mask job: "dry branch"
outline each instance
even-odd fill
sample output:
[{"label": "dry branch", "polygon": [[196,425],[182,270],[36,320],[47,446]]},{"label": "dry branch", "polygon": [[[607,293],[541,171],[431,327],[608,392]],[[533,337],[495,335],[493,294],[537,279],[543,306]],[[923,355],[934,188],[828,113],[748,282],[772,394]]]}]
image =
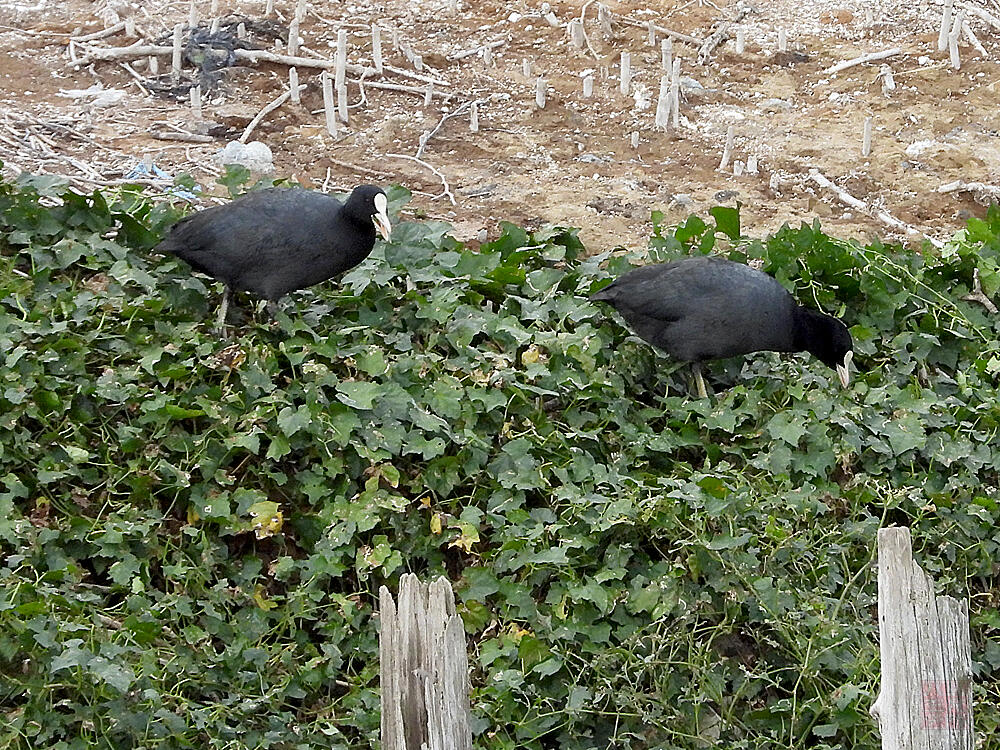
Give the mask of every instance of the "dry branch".
[{"label": "dry branch", "polygon": [[[706,41],[695,37],[660,26],[654,25],[655,31],[659,34],[663,34],[695,46],[701,47]],[[617,20],[623,24],[639,28],[648,29],[649,25],[648,22],[642,22],[626,17],[619,17]]]},{"label": "dry branch", "polygon": [[[169,46],[144,44],[138,42],[124,47],[88,49],[87,54],[66,65],[73,67],[81,67],[96,61],[112,61],[158,55],[172,55],[173,48]],[[333,70],[336,61],[322,58],[318,59],[279,54],[266,50],[249,50],[237,49],[235,52],[237,60],[250,63],[267,62],[289,66]],[[437,86],[450,87],[450,83],[443,79],[385,65],[384,71]],[[374,68],[348,63],[346,70],[355,75],[370,75],[375,73]]]},{"label": "dry branch", "polygon": [[988,205],[992,202],[1000,202],[1000,187],[993,186],[980,182],[966,182],[958,180],[953,182],[942,185],[937,189],[937,193],[947,193],[959,191],[972,193],[977,203],[984,205]]},{"label": "dry branch", "polygon": [[942,242],[925,234],[918,229],[898,219],[885,210],[871,208],[864,202],[849,193],[832,182],[816,169],[809,169],[809,177],[819,185],[833,192],[841,202],[881,221],[886,225],[910,235],[921,237],[928,240],[936,247],[943,247]]},{"label": "dry branch", "polygon": [[160,131],[151,131],[150,134],[153,138],[158,140],[173,141],[200,144],[214,143],[215,139],[211,136],[191,133],[184,133]]},{"label": "dry branch", "polygon": [[871,62],[888,58],[902,53],[901,48],[893,48],[891,49],[878,52],[867,53],[858,57],[837,64],[823,71],[824,75],[833,75],[851,67]]},{"label": "dry branch", "polygon": [[398,158],[413,161],[428,169],[436,175],[442,182],[444,191],[441,195],[448,198],[452,205],[457,205],[455,198],[450,190],[448,182],[442,173],[430,164],[416,157],[407,155],[390,153],[385,156],[392,158]]},{"label": "dry branch", "polygon": [[[242,143],[246,143],[253,131],[268,114],[279,107],[292,96],[291,89],[284,92],[267,105],[251,120],[238,140]],[[298,88],[301,89],[305,88],[304,83]]]},{"label": "dry branch", "polygon": [[717,29],[710,34],[700,46],[697,60],[699,64],[705,64],[711,56],[715,49],[730,37],[730,29],[733,24],[741,22],[750,12],[750,8],[746,6],[742,6],[738,11],[734,18],[721,21]]}]

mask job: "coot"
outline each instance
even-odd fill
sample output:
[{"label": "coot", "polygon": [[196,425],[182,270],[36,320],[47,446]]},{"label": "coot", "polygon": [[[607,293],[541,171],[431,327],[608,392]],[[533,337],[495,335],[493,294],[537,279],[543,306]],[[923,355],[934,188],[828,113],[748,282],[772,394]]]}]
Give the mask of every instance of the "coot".
[{"label": "coot", "polygon": [[225,291],[218,319],[221,331],[233,290],[249,291],[267,300],[273,315],[276,301],[289,292],[318,284],[357,265],[373,251],[377,229],[383,238],[389,239],[391,227],[387,214],[387,196],[381,188],[371,185],[362,185],[355,188],[344,203],[326,194],[297,188],[274,188],[251,192],[227,204],[202,210],[179,221],[156,249],[181,257],[194,268],[225,283]]},{"label": "coot", "polygon": [[675,358],[693,363],[699,398],[707,396],[698,363],[759,351],[797,352],[808,351],[837,372],[842,385],[847,388],[853,343],[847,328],[839,319],[797,304],[792,296],[771,276],[742,264],[718,257],[701,256],[682,259],[664,264],[651,264],[632,270],[591,296],[591,300],[607,302],[615,308],[641,338],[665,351]]}]

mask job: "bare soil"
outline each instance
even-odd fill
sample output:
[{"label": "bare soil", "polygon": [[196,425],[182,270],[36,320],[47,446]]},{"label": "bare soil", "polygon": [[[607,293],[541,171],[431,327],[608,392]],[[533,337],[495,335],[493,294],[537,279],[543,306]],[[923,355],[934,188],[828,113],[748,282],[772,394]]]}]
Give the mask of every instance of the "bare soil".
[{"label": "bare soil", "polygon": [[[659,43],[649,47],[647,21],[702,40],[737,13],[736,2],[607,2],[614,23],[609,38],[599,28],[596,3],[553,2],[556,27],[546,21],[541,3],[462,0],[454,13],[446,0],[312,2],[300,24],[301,56],[332,58],[339,28],[349,30],[349,63],[371,65],[371,22],[381,25],[387,65],[414,72],[414,65],[392,46],[391,28],[423,61],[423,73],[448,83],[434,88],[448,95],[424,106],[423,83],[392,72],[366,80],[418,86],[416,93],[360,88],[356,76],[348,75],[350,122],[336,139],[326,133],[318,69],[298,68],[305,89],[300,105],[287,102],[265,118],[251,136],[272,148],[276,173],[318,189],[347,189],[360,182],[399,183],[415,191],[414,212],[452,222],[460,240],[495,235],[500,219],[532,225],[548,222],[577,226],[589,248],[644,247],[650,231],[650,210],[659,209],[673,222],[718,203],[743,205],[744,227],[759,236],[784,224],[821,220],[827,231],[843,236],[899,236],[870,215],[844,205],[808,178],[814,168],[852,194],[939,239],[986,211],[969,191],[938,192],[939,186],[958,180],[996,185],[1000,174],[1000,123],[997,112],[999,29],[971,11],[967,21],[988,54],[983,56],[962,36],[960,71],[936,48],[941,4],[908,0],[773,0],[730,27],[731,36],[699,65],[696,45],[674,41],[683,80],[680,127],[659,131],[653,125],[662,69]],[[98,31],[131,14],[145,40],[159,39],[188,18],[189,2],[0,0],[0,157],[9,176],[21,170],[65,175],[84,188],[117,183],[147,155],[171,176],[185,172],[218,194],[216,153],[288,85],[287,67],[273,63],[231,68],[203,103],[203,122],[194,122],[186,100],[151,93],[147,58],[73,66],[69,58],[69,38]],[[426,166],[388,154],[416,155],[421,136],[470,99],[480,99],[478,133],[472,133],[467,112],[447,120],[428,142],[421,158],[443,176],[457,204],[444,195],[442,179]],[[734,176],[732,166],[719,170],[727,126],[735,126],[734,162],[756,155],[760,173]],[[831,75],[825,69],[861,54],[899,46],[901,54]],[[218,12],[262,20],[265,2],[221,0]],[[152,133],[170,130],[218,134],[211,143],[194,144],[157,140]],[[565,25],[582,14],[591,49],[574,49]],[[618,90],[620,52],[630,52],[633,81],[628,97]],[[276,0],[272,20],[286,28],[294,10],[293,0]],[[120,33],[87,43],[92,48],[123,46],[137,41]],[[480,52],[455,60],[457,53],[502,40],[489,65]],[[863,122],[873,116],[872,154],[861,157]],[[119,92],[99,101],[78,92],[96,84]],[[546,80],[547,106],[535,105],[535,78]],[[885,92],[879,70],[889,64],[897,88]],[[584,98],[582,80],[588,70],[595,76],[594,97]],[[746,50],[737,55],[733,37],[739,28],[746,34]],[[207,23],[209,0],[197,0],[200,19]],[[998,17],[995,3],[968,3]],[[778,29],[787,33],[787,51],[778,50]],[[163,73],[169,69],[169,54],[158,60]],[[78,57],[88,46],[74,44]]]}]

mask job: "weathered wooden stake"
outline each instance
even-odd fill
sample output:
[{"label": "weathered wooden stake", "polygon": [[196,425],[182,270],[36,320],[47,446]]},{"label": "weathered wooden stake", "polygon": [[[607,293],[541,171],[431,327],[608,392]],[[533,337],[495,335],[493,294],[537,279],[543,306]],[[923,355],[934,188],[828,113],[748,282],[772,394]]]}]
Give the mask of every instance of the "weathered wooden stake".
[{"label": "weathered wooden stake", "polygon": [[475,133],[479,131],[478,103],[474,101],[470,106],[470,131]]},{"label": "weathered wooden stake", "polygon": [[197,9],[195,0],[190,0],[189,7],[189,13],[188,24],[190,28],[195,28],[197,25],[198,16],[197,15]]},{"label": "weathered wooden stake", "polygon": [[372,50],[373,64],[377,74],[382,75],[384,66],[383,60],[380,27],[376,24],[371,24],[372,44]]},{"label": "weathered wooden stake", "polygon": [[176,24],[173,31],[173,43],[171,69],[174,76],[177,77],[180,75],[182,60],[182,46],[183,24]]},{"label": "weathered wooden stake", "polygon": [[297,16],[294,15],[289,25],[288,36],[287,52],[289,56],[296,56],[298,51],[299,41],[299,21]]},{"label": "weathered wooden stake", "polygon": [[746,34],[743,29],[739,29],[736,33],[735,50],[737,54],[743,54],[745,50]]},{"label": "weathered wooden stake", "polygon": [[392,46],[394,51],[399,52],[401,48],[401,44],[398,29],[394,25],[391,29],[391,34]]},{"label": "weathered wooden stake", "polygon": [[663,71],[669,74],[672,66],[673,48],[672,38],[668,37],[661,41],[661,67]]},{"label": "weathered wooden stake", "polygon": [[290,98],[292,102],[297,104],[300,103],[299,80],[297,69],[293,66],[288,69],[290,92]]},{"label": "weathered wooden stake", "polygon": [[522,73],[525,78],[530,78],[532,74],[532,66],[530,61],[525,57],[522,61]]},{"label": "weathered wooden stake", "polygon": [[482,58],[485,66],[489,67],[493,67],[493,54],[492,49],[489,45],[485,45],[482,49]]},{"label": "weathered wooden stake", "polygon": [[668,126],[671,106],[670,91],[670,79],[668,75],[663,75],[660,79],[659,93],[655,113],[654,123],[657,129],[665,130]]},{"label": "weathered wooden stake", "polygon": [[608,8],[602,3],[598,3],[598,19],[600,28],[605,39],[610,39],[613,34],[611,14]]},{"label": "weathered wooden stake", "polygon": [[125,27],[124,31],[126,35],[130,38],[136,36],[135,21],[135,17],[131,15],[125,18]]},{"label": "weathered wooden stake", "polygon": [[247,35],[246,30],[246,26],[245,22],[240,22],[237,27],[237,37],[240,39],[245,39]]},{"label": "weathered wooden stake", "polygon": [[380,588],[380,622],[381,746],[384,750],[472,750],[469,700],[470,686],[466,639],[462,619],[456,612],[454,597],[450,583],[443,577],[429,585],[420,583],[413,574],[403,574],[400,579],[400,589],[395,603],[387,587]]},{"label": "weathered wooden stake", "polygon": [[743,175],[744,171],[744,162],[740,160],[733,161],[733,174],[735,177],[739,177]]},{"label": "weathered wooden stake", "polygon": [[778,50],[783,52],[787,50],[787,36],[786,31],[783,27],[778,30]]},{"label": "weathered wooden stake", "polygon": [[629,96],[631,78],[630,53],[622,51],[620,61],[620,90],[623,96]]},{"label": "weathered wooden stake", "polygon": [[640,135],[638,131],[632,131],[630,138],[631,145],[633,149],[637,149],[639,145],[640,139]]},{"label": "weathered wooden stake", "polygon": [[654,21],[650,20],[648,22],[648,45],[655,48],[657,39],[656,34],[656,27]]},{"label": "weathered wooden stake", "polygon": [[212,18],[210,25],[209,31],[210,35],[214,35],[218,34],[221,24],[221,18],[217,16]]},{"label": "weathered wooden stake", "polygon": [[593,75],[586,75],[583,80],[583,95],[586,99],[592,97],[593,93],[594,83],[594,79]]},{"label": "weathered wooden stake", "polygon": [[864,120],[862,147],[862,156],[866,158],[870,155],[871,151],[872,131],[872,125],[873,117],[869,116]]},{"label": "weathered wooden stake", "polygon": [[730,163],[734,138],[734,125],[729,125],[727,129],[726,138],[722,157],[718,168],[722,170],[726,169]]},{"label": "weathered wooden stake", "polygon": [[746,172],[749,174],[758,174],[758,170],[757,159],[756,155],[748,155],[746,166]]},{"label": "weathered wooden stake", "polygon": [[544,109],[546,102],[546,81],[540,77],[536,79],[536,106],[540,109]]},{"label": "weathered wooden stake", "polygon": [[202,105],[201,88],[199,84],[198,86],[194,86],[189,90],[190,104],[192,111],[192,115],[195,120],[202,120]]},{"label": "weathered wooden stake", "polygon": [[334,137],[339,136],[339,131],[336,120],[335,107],[336,107],[333,89],[333,78],[328,71],[323,71],[321,77],[326,125],[328,133]]},{"label": "weathered wooden stake", "polygon": [[349,117],[347,97],[347,88],[345,84],[337,89],[337,96],[338,110],[341,122],[347,125],[349,122]]},{"label": "weathered wooden stake", "polygon": [[211,0],[210,7],[210,15],[214,16],[218,14],[218,4],[219,6],[218,0]]},{"label": "weathered wooden stake", "polygon": [[304,19],[306,14],[307,8],[307,0],[297,0],[296,8],[295,13],[295,18],[301,23]]},{"label": "weathered wooden stake", "polygon": [[585,43],[583,23],[579,19],[570,21],[569,26],[570,38],[572,46],[577,49],[583,49]]},{"label": "weathered wooden stake", "polygon": [[672,121],[675,129],[679,127],[679,110],[680,96],[679,89],[680,69],[681,59],[676,57],[673,62],[673,69],[671,75],[671,97],[673,113]]},{"label": "weathered wooden stake", "polygon": [[414,53],[412,62],[415,70],[419,72],[423,70],[424,66],[423,67],[422,56]]},{"label": "weathered wooden stake", "polygon": [[881,680],[880,693],[870,711],[880,724],[883,750],[972,750],[974,743],[972,716],[972,673],[968,603],[947,596],[935,597],[932,579],[913,561],[910,533],[907,528],[889,527],[878,531],[878,611],[880,642]]},{"label": "weathered wooden stake", "polygon": [[431,105],[433,98],[434,91],[433,84],[429,82],[425,90],[424,99],[424,106],[427,107]]},{"label": "weathered wooden stake", "polygon": [[273,14],[273,0],[266,0],[265,11],[265,16],[269,16]]},{"label": "weathered wooden stake", "polygon": [[343,88],[345,84],[346,74],[347,42],[347,33],[346,29],[339,29],[337,37],[337,47],[335,61],[335,86],[338,90]]},{"label": "weathered wooden stake", "polygon": [[896,86],[891,66],[887,64],[883,64],[880,68],[879,76],[882,80],[882,86],[883,94],[887,96],[893,91],[895,90]]},{"label": "weathered wooden stake", "polygon": [[948,39],[951,67],[956,70],[960,69],[960,63],[958,41],[961,35],[963,22],[964,24],[965,9],[961,8],[957,13]]},{"label": "weathered wooden stake", "polygon": [[945,0],[941,24],[939,30],[938,43],[938,52],[944,52],[948,47],[948,43],[951,26],[951,20],[953,9],[953,0]]},{"label": "weathered wooden stake", "polygon": [[159,62],[158,58],[154,55],[149,57],[148,61],[149,69],[150,74],[155,76],[159,74]]}]

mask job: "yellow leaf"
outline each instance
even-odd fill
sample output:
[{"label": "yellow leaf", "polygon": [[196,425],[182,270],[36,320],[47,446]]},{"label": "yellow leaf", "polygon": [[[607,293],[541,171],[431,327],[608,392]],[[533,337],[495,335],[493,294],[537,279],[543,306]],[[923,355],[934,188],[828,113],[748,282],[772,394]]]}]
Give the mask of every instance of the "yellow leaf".
[{"label": "yellow leaf", "polygon": [[432,533],[437,535],[442,533],[442,521],[441,514],[435,512],[430,519],[430,529]]},{"label": "yellow leaf", "polygon": [[251,517],[251,528],[255,531],[256,538],[261,539],[273,536],[281,532],[283,524],[283,514],[279,507],[278,503],[270,501],[264,501],[252,504],[248,510]]},{"label": "yellow leaf", "polygon": [[265,596],[263,586],[259,584],[255,587],[253,598],[256,605],[261,609],[267,611],[275,608],[277,604],[269,600]]},{"label": "yellow leaf", "polygon": [[187,521],[188,525],[193,525],[199,521],[201,517],[193,505],[189,505],[187,511]]},{"label": "yellow leaf", "polygon": [[536,346],[532,345],[527,350],[522,353],[521,358],[522,364],[527,365],[534,364],[538,362],[540,358],[539,350]]},{"label": "yellow leaf", "polygon": [[471,524],[464,522],[459,522],[452,524],[452,528],[458,528],[460,532],[458,536],[449,543],[448,547],[457,547],[468,553],[472,552],[472,545],[480,540],[479,534],[477,528]]}]

